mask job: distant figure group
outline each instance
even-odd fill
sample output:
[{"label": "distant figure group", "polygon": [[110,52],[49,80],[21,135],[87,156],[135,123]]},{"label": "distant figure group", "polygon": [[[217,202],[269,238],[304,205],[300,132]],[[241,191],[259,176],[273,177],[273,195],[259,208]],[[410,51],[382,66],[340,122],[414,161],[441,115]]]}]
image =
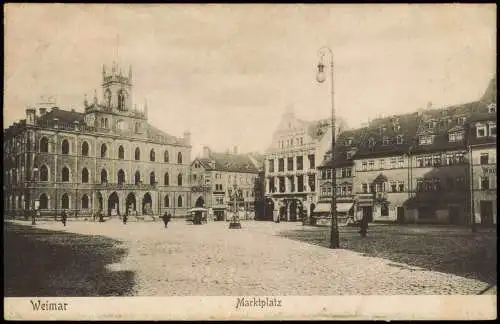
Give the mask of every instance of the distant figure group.
[{"label": "distant figure group", "polygon": [[66,226],[67,218],[67,211],[65,210],[64,209],[62,215],[61,220],[63,225]]}]

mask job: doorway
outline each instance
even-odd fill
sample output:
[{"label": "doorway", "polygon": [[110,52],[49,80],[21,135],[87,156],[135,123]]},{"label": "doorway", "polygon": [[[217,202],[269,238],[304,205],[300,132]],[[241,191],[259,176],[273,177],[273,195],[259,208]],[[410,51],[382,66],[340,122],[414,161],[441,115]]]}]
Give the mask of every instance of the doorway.
[{"label": "doorway", "polygon": [[398,208],[397,206],[397,222],[401,224],[404,223],[404,216],[405,212],[404,211],[404,207],[399,206]]},{"label": "doorway", "polygon": [[114,192],[109,196],[108,201],[108,216],[119,215],[119,198],[117,193],[115,192]]},{"label": "doorway", "polygon": [[493,225],[493,206],[492,201],[480,201],[480,208],[481,224],[484,225]]},{"label": "doorway", "polygon": [[134,194],[130,192],[126,199],[127,216],[128,215],[130,215],[135,214],[136,210],[136,199]]},{"label": "doorway", "polygon": [[363,206],[362,209],[363,214],[363,218],[366,218],[367,222],[373,222],[373,207],[371,206]]},{"label": "doorway", "polygon": [[149,192],[144,195],[142,203],[142,211],[143,215],[153,215],[152,204],[152,198]]}]

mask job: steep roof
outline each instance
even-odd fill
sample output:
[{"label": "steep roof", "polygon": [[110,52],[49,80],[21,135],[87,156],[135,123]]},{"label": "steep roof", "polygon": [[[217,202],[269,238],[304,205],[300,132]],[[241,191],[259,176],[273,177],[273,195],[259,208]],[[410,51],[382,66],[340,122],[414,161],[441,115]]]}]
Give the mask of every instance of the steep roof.
[{"label": "steep roof", "polygon": [[203,166],[206,170],[211,171],[231,172],[246,173],[258,173],[259,170],[252,160],[249,154],[236,154],[226,153],[210,152],[210,157],[206,157],[198,158],[197,159]]},{"label": "steep roof", "polygon": [[57,124],[71,124],[78,120],[79,124],[84,122],[84,114],[73,110],[70,111],[57,108],[52,108],[51,110],[43,115],[38,117],[38,122],[43,125],[55,125],[56,123],[55,119],[57,118]]}]

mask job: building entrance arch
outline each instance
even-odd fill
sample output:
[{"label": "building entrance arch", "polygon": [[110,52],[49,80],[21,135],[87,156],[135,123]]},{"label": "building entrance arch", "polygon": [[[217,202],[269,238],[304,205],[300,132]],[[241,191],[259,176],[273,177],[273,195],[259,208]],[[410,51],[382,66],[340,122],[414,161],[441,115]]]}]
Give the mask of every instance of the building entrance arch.
[{"label": "building entrance arch", "polygon": [[129,193],[126,198],[126,209],[127,215],[135,214],[136,212],[136,198],[134,194],[133,193]]},{"label": "building entrance arch", "polygon": [[152,198],[150,193],[148,191],[144,196],[142,202],[142,213],[146,215],[153,215],[152,204]]},{"label": "building entrance arch", "polygon": [[202,196],[201,196],[196,200],[195,205],[195,207],[198,207],[203,208],[205,204],[205,202]]},{"label": "building entrance arch", "polygon": [[108,201],[108,216],[112,216],[119,215],[120,211],[119,210],[119,197],[117,193],[118,192],[114,192],[109,196]]}]

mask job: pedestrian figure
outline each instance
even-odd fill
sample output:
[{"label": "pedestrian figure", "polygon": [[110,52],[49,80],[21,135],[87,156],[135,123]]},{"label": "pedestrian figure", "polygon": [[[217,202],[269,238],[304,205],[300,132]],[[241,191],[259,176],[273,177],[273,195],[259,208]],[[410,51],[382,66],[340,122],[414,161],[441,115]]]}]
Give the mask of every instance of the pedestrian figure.
[{"label": "pedestrian figure", "polygon": [[362,237],[366,237],[368,226],[368,220],[366,216],[363,216],[361,221],[360,224],[360,230],[359,232]]},{"label": "pedestrian figure", "polygon": [[99,210],[98,213],[99,218],[99,222],[104,222],[104,216],[102,210]]},{"label": "pedestrian figure", "polygon": [[171,214],[167,212],[165,212],[165,214],[163,216],[163,221],[165,225],[165,228],[169,227],[168,226],[169,221],[170,223],[171,218]]},{"label": "pedestrian figure", "polygon": [[61,219],[64,226],[66,226],[67,218],[67,211],[65,210],[63,210],[62,218]]},{"label": "pedestrian figure", "polygon": [[37,210],[32,210],[32,225],[36,225],[36,216]]},{"label": "pedestrian figure", "polygon": [[126,224],[128,219],[128,217],[126,213],[123,217],[123,224]]}]

